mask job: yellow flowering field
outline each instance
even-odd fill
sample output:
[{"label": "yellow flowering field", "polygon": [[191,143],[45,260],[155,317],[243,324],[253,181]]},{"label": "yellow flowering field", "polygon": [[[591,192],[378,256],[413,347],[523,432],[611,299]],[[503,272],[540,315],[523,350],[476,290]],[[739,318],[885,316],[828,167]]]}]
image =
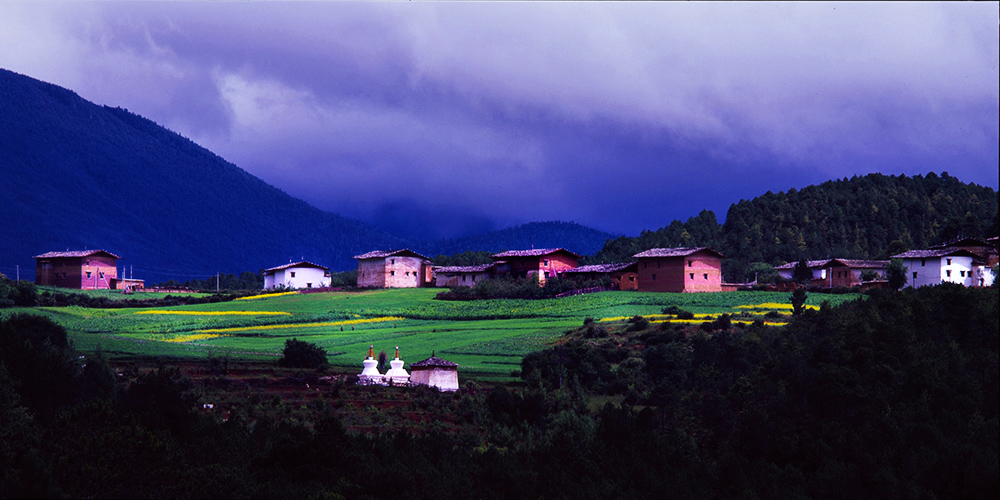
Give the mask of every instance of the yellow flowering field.
[{"label": "yellow flowering field", "polygon": [[[780,310],[785,310],[790,311],[794,308],[791,304],[785,303],[764,303],[760,304],[739,305],[735,308],[744,309]],[[809,304],[805,304],[804,307],[810,309],[819,310],[821,306]]]},{"label": "yellow flowering field", "polygon": [[284,296],[297,294],[299,292],[292,291],[287,292],[282,292],[266,294],[244,297],[237,298],[233,300],[239,301],[263,299],[268,298]]},{"label": "yellow flowering field", "polygon": [[222,337],[226,335],[216,334],[190,334],[188,335],[183,335],[175,337],[168,339],[164,339],[165,342],[172,342],[177,343],[205,340]]},{"label": "yellow flowering field", "polygon": [[358,319],[327,322],[300,323],[284,324],[266,325],[239,327],[208,329],[196,330],[199,332],[208,333],[231,332],[262,331],[267,330],[299,328],[310,328],[334,326],[342,326],[375,323],[391,321],[401,321],[406,318],[390,316],[388,317]]},{"label": "yellow flowering field", "polygon": [[142,315],[169,315],[192,316],[240,316],[273,315],[291,315],[291,313],[282,311],[187,311],[165,310],[146,310],[136,312],[133,314]]}]

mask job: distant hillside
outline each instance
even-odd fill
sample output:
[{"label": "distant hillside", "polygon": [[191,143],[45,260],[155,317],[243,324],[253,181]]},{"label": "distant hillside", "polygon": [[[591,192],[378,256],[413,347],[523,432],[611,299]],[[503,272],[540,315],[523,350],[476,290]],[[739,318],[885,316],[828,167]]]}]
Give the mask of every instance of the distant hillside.
[{"label": "distant hillside", "polygon": [[777,264],[787,261],[832,257],[851,258],[882,258],[907,249],[922,248],[961,236],[984,238],[997,235],[998,219],[998,195],[992,188],[964,183],[946,173],[939,175],[930,173],[925,176],[890,176],[875,174],[827,182],[797,190],[765,194],[751,200],[742,200],[730,207],[724,224],[718,224],[714,213],[705,211],[685,222],[677,221],[655,231],[647,231],[634,238],[622,237],[611,241],[590,260],[611,262],[628,260],[632,255],[648,248],[678,246],[711,246],[729,257],[725,269],[727,279],[742,280],[747,265],[753,262]]},{"label": "distant hillside", "polygon": [[580,253],[595,253],[610,235],[572,223],[534,223],[467,238],[427,243],[397,237],[362,222],[321,211],[273,187],[187,139],[129,111],[92,104],[70,90],[0,69],[0,230],[0,271],[13,277],[16,265],[21,265],[21,278],[34,279],[34,255],[49,251],[71,249],[105,249],[126,258],[121,263],[135,268],[135,276],[154,282],[203,278],[216,272],[255,271],[303,258],[338,270],[355,268],[352,256],[375,249],[410,248],[429,254],[553,246],[565,247]]},{"label": "distant hillside", "polygon": [[402,246],[402,240],[361,223],[319,210],[275,188],[194,143],[124,109],[97,106],[66,89],[0,69],[0,214],[0,265],[6,270],[20,263],[23,277],[33,277],[33,255],[53,250],[102,248],[125,257],[124,264],[136,267],[136,276],[155,281],[222,272],[254,271],[303,258],[341,269],[355,265],[350,256],[376,248]]},{"label": "distant hillside", "polygon": [[423,254],[431,256],[442,254],[448,255],[469,250],[477,250],[495,252],[518,249],[543,248],[564,248],[580,255],[590,255],[600,250],[608,239],[614,238],[614,235],[569,222],[552,221],[554,222],[534,222],[470,237],[415,244],[415,248]]}]

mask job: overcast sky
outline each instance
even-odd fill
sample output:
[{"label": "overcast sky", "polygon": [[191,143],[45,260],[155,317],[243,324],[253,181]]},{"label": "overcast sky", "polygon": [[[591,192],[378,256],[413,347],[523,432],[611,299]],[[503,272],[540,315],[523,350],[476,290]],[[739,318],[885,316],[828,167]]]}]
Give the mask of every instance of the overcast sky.
[{"label": "overcast sky", "polygon": [[606,231],[632,235],[711,208],[722,222],[730,204],[762,194],[870,172],[911,175],[945,171],[964,181],[998,188],[998,43],[999,3],[701,3],[445,2],[441,3],[255,2],[0,2],[0,67],[69,88],[95,103],[124,107],[184,135],[271,184],[322,209],[366,220],[414,220],[437,227],[426,235],[445,236],[539,220],[574,221]]}]

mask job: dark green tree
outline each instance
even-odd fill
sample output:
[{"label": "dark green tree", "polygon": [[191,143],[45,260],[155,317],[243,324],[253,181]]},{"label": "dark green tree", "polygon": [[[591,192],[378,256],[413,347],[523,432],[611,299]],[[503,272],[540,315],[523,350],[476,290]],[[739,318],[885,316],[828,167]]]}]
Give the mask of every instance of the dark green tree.
[{"label": "dark green tree", "polygon": [[279,366],[298,368],[321,369],[328,367],[327,352],[315,344],[296,340],[298,339],[294,338],[286,340],[284,348],[282,352],[282,357],[279,361]]},{"label": "dark green tree", "polygon": [[805,308],[805,304],[807,299],[807,294],[804,288],[796,288],[793,292],[790,298],[793,309],[793,315],[796,316],[800,315],[804,312]]},{"label": "dark green tree", "polygon": [[812,280],[812,273],[805,259],[800,259],[796,264],[793,273],[793,280],[798,283],[807,284]]},{"label": "dark green tree", "polygon": [[894,290],[898,290],[906,284],[907,280],[907,275],[908,269],[903,264],[902,259],[892,259],[886,271],[886,277],[890,289]]}]

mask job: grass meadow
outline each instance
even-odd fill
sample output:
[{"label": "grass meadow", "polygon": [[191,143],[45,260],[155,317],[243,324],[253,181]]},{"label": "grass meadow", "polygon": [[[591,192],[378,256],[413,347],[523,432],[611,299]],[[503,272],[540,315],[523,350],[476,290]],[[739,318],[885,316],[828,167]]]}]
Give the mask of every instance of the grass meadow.
[{"label": "grass meadow", "polygon": [[[77,350],[88,352],[100,348],[110,357],[162,356],[184,358],[205,358],[212,355],[238,360],[278,360],[285,341],[292,337],[319,345],[328,352],[331,365],[346,370],[358,370],[370,344],[390,355],[397,344],[406,363],[421,361],[433,353],[459,364],[463,377],[490,378],[510,377],[511,371],[519,369],[521,356],[555,343],[564,331],[580,326],[587,317],[607,324],[641,314],[652,322],[683,322],[699,324],[727,312],[735,322],[749,322],[759,318],[771,324],[783,324],[791,310],[788,292],[739,292],[682,294],[623,292],[605,292],[554,299],[536,300],[435,301],[439,289],[394,289],[373,291],[267,295],[227,302],[148,309],[97,309],[76,307],[40,308],[31,310],[51,317],[66,328]],[[806,304],[815,308],[825,301],[835,305],[860,297],[856,294],[833,295],[810,293]],[[679,320],[660,311],[672,305],[696,314],[694,320]]]}]

